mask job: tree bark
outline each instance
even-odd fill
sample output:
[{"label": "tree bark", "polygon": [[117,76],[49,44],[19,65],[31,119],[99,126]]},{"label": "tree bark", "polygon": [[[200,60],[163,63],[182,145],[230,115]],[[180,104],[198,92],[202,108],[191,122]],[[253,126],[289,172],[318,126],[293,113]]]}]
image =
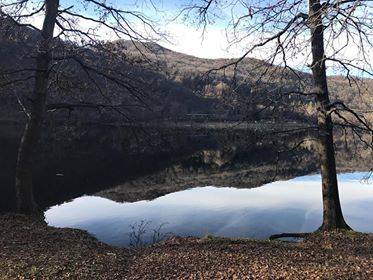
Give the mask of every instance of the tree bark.
[{"label": "tree bark", "polygon": [[316,100],[318,112],[317,119],[319,130],[318,150],[319,154],[322,183],[323,215],[323,223],[319,230],[350,229],[344,219],[341,208],[338,187],[333,136],[333,125],[331,117],[328,111],[330,103],[326,73],[324,43],[324,27],[322,21],[322,6],[319,0],[309,0],[309,18],[308,22],[311,33],[311,39],[312,55],[313,61],[311,66],[314,83],[314,89],[316,96]]},{"label": "tree bark", "polygon": [[33,91],[32,102],[29,119],[27,123],[19,146],[16,170],[16,176],[15,180],[17,204],[17,211],[25,213],[30,213],[37,210],[33,195],[32,170],[34,148],[37,143],[40,136],[41,127],[44,117],[48,87],[49,69],[51,61],[51,48],[58,9],[59,4],[59,0],[45,0],[45,6],[46,10],[40,39],[37,46],[38,50],[36,61],[36,73]]}]

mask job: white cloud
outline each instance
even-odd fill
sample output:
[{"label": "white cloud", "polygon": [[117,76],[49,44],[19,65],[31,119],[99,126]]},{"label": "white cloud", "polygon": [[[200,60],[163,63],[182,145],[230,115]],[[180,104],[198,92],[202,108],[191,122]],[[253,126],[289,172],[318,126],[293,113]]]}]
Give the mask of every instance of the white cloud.
[{"label": "white cloud", "polygon": [[172,24],[167,26],[167,31],[170,35],[172,43],[164,41],[160,44],[172,50],[203,58],[229,58],[241,56],[244,52],[243,48],[237,45],[230,47],[226,35],[225,30],[221,28],[209,28],[203,33],[202,31],[192,27],[181,24]]},{"label": "white cloud", "polygon": [[[162,28],[168,33],[168,40],[160,40],[159,43],[163,46],[172,50],[183,53],[203,58],[226,58],[239,57],[244,53],[243,48],[236,45],[231,47],[229,45],[224,29],[209,27],[203,35],[202,30],[179,23],[173,23]],[[100,26],[95,32],[96,36],[101,40],[115,40],[119,38],[114,32],[106,27]],[[28,20],[29,23],[40,29],[41,29],[43,22],[43,15],[37,15]],[[97,28],[98,24],[88,21],[81,21],[78,23],[79,29],[85,30]],[[135,29],[144,33],[143,26],[136,26]],[[57,35],[59,31],[57,27],[55,33]]]},{"label": "white cloud", "polygon": [[[204,33],[200,29],[180,23],[172,23],[162,28],[169,34],[169,40],[160,40],[159,43],[163,46],[172,50],[183,53],[202,58],[236,58],[241,56],[254,44],[260,41],[259,36],[250,36],[244,39],[238,44],[231,45],[229,41],[232,39],[228,33],[227,37],[226,29],[222,28],[209,26]],[[306,36],[299,39],[298,46],[303,45],[302,52],[293,51],[292,53],[288,53],[287,60],[288,65],[300,70],[309,70],[307,65],[311,63],[310,58],[310,50],[308,38]],[[349,44],[338,54],[339,58],[347,59],[354,62],[363,68],[370,66],[364,64],[362,57],[362,52],[350,40]],[[248,56],[260,59],[268,59],[269,56],[274,53],[275,44],[273,43],[265,47],[259,48]],[[114,40],[118,38],[113,31],[105,27],[99,27],[94,32],[100,40]],[[344,46],[346,42],[346,37],[341,36],[336,40],[334,40],[332,45],[326,44],[326,50],[327,54],[333,54],[332,48],[338,49],[338,46]],[[80,29],[85,30],[97,28],[97,24],[87,21],[81,21],[76,24]],[[40,15],[32,18],[31,23],[41,29],[44,16]],[[135,29],[144,34],[148,32],[140,25],[135,24]],[[367,48],[365,51],[369,61],[372,56],[372,48]],[[344,69],[332,70],[332,74],[342,73]],[[281,64],[282,57],[280,55],[274,63]],[[332,67],[338,66],[334,63],[327,63]],[[351,73],[360,74],[354,71]]]}]

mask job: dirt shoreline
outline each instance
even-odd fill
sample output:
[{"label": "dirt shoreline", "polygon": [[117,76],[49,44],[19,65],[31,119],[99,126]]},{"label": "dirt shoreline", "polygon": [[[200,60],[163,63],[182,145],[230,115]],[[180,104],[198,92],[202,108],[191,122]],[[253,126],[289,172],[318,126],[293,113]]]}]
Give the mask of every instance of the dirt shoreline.
[{"label": "dirt shoreline", "polygon": [[117,248],[101,243],[84,231],[72,229],[62,229],[50,227],[38,219],[14,214],[0,214],[0,279],[373,279],[373,234],[365,234],[349,232],[313,235],[303,242],[295,244],[277,242],[207,237],[201,239],[175,237],[155,245],[137,250]]}]

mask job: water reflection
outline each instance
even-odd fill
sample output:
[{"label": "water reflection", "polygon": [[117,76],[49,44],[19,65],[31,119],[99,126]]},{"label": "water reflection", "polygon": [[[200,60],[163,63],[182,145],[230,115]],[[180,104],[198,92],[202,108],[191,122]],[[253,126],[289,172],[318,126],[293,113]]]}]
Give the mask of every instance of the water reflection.
[{"label": "water reflection", "polygon": [[[227,186],[241,188],[253,188],[276,180],[292,178],[316,172],[318,168],[318,160],[313,142],[304,140],[315,138],[310,131],[273,135],[269,131],[249,130],[213,129],[186,127],[169,128],[157,126],[153,127],[101,126],[93,125],[61,125],[45,127],[35,155],[33,171],[34,194],[37,204],[43,209],[83,195],[90,195],[104,197],[119,202],[156,198],[172,192],[184,190],[193,186]],[[18,145],[23,126],[3,125],[0,130],[0,211],[9,211],[15,208],[14,176]],[[335,136],[337,167],[340,172],[362,171],[371,169],[373,159],[371,151],[339,131]]]},{"label": "water reflection", "polygon": [[[72,227],[86,230],[97,237],[100,241],[119,246],[125,246],[129,244],[130,225],[142,220],[151,221],[153,227],[167,223],[163,228],[164,231],[184,236],[202,236],[208,234],[231,237],[247,237],[263,239],[272,234],[287,231],[299,232],[315,230],[321,223],[322,208],[321,201],[320,175],[298,177],[288,181],[279,181],[265,185],[259,188],[248,189],[205,187],[198,187],[169,194],[151,201],[140,201],[132,203],[118,203],[105,198],[94,196],[84,196],[67,203],[50,208],[45,214],[46,220],[50,225],[60,227]],[[367,173],[348,173],[339,175],[341,199],[346,220],[354,229],[365,232],[373,231],[373,218],[371,214],[373,210],[373,190],[372,181],[361,181]],[[151,238],[151,231],[145,238]]]}]

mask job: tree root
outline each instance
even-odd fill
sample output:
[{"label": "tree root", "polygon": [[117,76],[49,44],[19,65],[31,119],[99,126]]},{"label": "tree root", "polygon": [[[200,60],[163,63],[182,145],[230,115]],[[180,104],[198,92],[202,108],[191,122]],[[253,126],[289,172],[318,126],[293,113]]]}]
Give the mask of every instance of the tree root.
[{"label": "tree root", "polygon": [[281,238],[291,237],[298,238],[304,238],[312,234],[310,233],[282,233],[280,234],[275,234],[270,236],[269,239],[269,240],[273,240]]}]

